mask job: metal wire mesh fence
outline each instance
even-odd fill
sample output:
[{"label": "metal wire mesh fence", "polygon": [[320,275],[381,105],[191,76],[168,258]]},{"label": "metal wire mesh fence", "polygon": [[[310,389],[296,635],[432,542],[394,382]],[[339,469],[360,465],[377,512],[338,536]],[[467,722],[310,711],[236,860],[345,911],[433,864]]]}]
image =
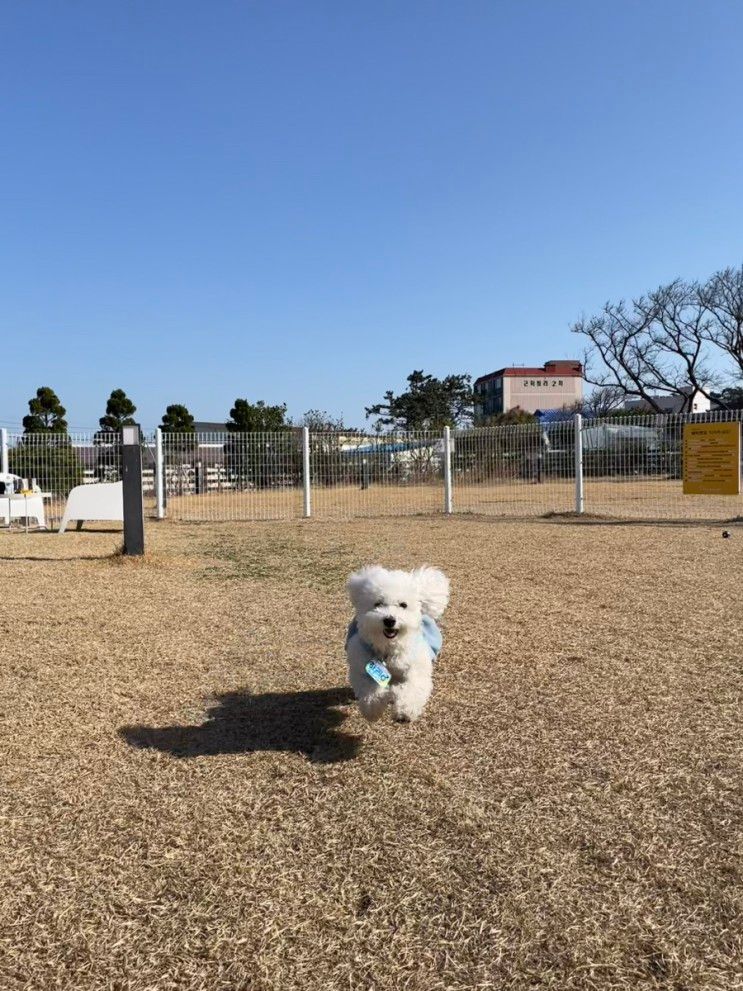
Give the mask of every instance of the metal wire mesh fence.
[{"label": "metal wire mesh fence", "polygon": [[302,515],[302,453],[301,434],[293,430],[272,433],[164,433],[162,437],[164,505],[168,518],[186,520],[252,520],[291,519]]},{"label": "metal wire mesh fence", "polygon": [[309,455],[313,514],[326,518],[347,518],[359,516],[429,514],[443,511],[444,442],[441,433],[423,432],[381,435],[328,433],[311,433],[309,440]]},{"label": "metal wire mesh fence", "polygon": [[[578,418],[455,431],[372,434],[357,432],[311,432],[293,429],[272,433],[159,433],[142,438],[143,497],[147,514],[178,520],[209,521],[293,519],[306,516],[329,519],[456,512],[520,518],[583,511],[595,516],[655,520],[726,520],[743,517],[743,496],[691,496],[683,494],[683,434],[685,423],[743,421],[743,411],[688,415],[643,415],[582,421]],[[67,495],[74,485],[121,479],[121,444],[119,434],[100,431],[94,433],[21,435],[2,432],[4,469],[44,495],[48,525],[60,519]]]},{"label": "metal wire mesh fence", "polygon": [[572,420],[553,424],[549,432],[537,422],[458,431],[453,434],[452,468],[455,511],[504,516],[527,516],[569,512],[575,507],[575,460],[574,449],[575,427]]},{"label": "metal wire mesh fence", "polygon": [[[187,520],[293,519],[305,515],[326,519],[441,513],[447,512],[447,475],[453,512],[522,517],[584,511],[590,514],[632,519],[727,519],[743,516],[742,497],[685,496],[682,490],[682,448],[684,423],[743,420],[743,410],[699,415],[638,416],[582,421],[570,418],[547,424],[533,423],[453,431],[448,459],[444,435],[437,432],[413,432],[381,435],[356,432],[303,432],[299,430],[275,434],[164,435],[163,441],[168,517]],[[576,475],[576,441],[581,440],[582,470]]]},{"label": "metal wire mesh fence", "polygon": [[743,517],[743,496],[684,495],[683,490],[683,433],[685,424],[739,422],[743,420],[743,409],[696,414],[640,415],[615,419],[585,420],[582,429],[583,465],[586,511],[594,515],[629,519],[670,520],[676,519],[723,520]]}]

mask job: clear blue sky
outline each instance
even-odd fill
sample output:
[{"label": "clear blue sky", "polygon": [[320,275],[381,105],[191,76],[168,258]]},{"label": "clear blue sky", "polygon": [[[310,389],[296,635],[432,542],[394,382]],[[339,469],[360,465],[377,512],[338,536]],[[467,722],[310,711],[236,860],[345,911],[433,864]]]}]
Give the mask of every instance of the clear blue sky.
[{"label": "clear blue sky", "polygon": [[224,419],[235,396],[287,403],[293,417],[318,406],[361,425],[364,406],[403,386],[410,370],[481,374],[508,363],[534,363],[580,353],[570,322],[610,299],[632,295],[678,275],[699,278],[743,259],[742,3],[677,0],[428,2],[382,0],[266,2],[118,0],[5,2],[0,10],[1,143],[0,274],[0,421],[19,422],[37,385],[56,388],[73,427],[95,427],[111,388],[123,387],[137,404],[142,424],[155,425],[168,402],[184,402],[198,419]]}]

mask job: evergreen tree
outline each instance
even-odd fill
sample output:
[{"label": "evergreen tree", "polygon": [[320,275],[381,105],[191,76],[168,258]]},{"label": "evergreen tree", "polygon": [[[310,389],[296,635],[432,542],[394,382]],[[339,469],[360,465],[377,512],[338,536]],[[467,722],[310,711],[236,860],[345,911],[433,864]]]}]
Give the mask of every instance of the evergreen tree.
[{"label": "evergreen tree", "polygon": [[470,421],[473,413],[474,399],[470,375],[450,375],[442,380],[415,369],[408,377],[408,390],[396,396],[391,390],[385,393],[384,402],[376,404],[366,409],[366,417],[378,416],[377,426],[389,427],[394,430],[411,431],[440,430],[447,425],[454,427],[464,425]]},{"label": "evergreen tree", "polygon": [[112,431],[119,432],[123,426],[135,425],[134,415],[136,407],[122,389],[115,389],[111,393],[107,402],[105,415],[98,420],[102,431]]},{"label": "evergreen tree", "polygon": [[41,489],[65,497],[73,487],[81,483],[83,479],[82,466],[68,434],[68,425],[65,418],[66,412],[55,392],[49,387],[40,387],[29,403],[29,414],[23,418],[24,436],[9,452],[9,467],[11,472],[30,481],[35,479]]},{"label": "evergreen tree", "polygon": [[161,428],[164,433],[194,433],[194,417],[191,415],[186,406],[179,404],[168,405],[165,413],[162,418]]},{"label": "evergreen tree", "polygon": [[[167,407],[161,423],[161,429],[164,435],[173,434],[172,438],[164,438],[166,464],[173,467],[178,466],[175,479],[168,473],[168,489],[173,486],[179,495],[189,490],[193,481],[189,472],[196,466],[199,459],[199,446],[194,427],[194,418],[185,405],[173,404]],[[200,484],[197,478],[196,484],[197,490]]]},{"label": "evergreen tree", "polygon": [[67,434],[68,425],[65,418],[66,412],[54,390],[47,386],[37,388],[36,396],[29,400],[29,414],[23,417],[24,433],[29,434],[54,433]]},{"label": "evergreen tree", "polygon": [[286,404],[271,406],[260,400],[253,404],[246,399],[237,398],[233,407],[230,411],[230,418],[226,423],[226,429],[232,433],[267,432],[277,432],[290,429],[291,424],[286,421]]},{"label": "evergreen tree", "polygon": [[107,403],[105,415],[98,420],[101,428],[94,436],[93,443],[98,449],[96,461],[96,473],[99,481],[108,482],[120,481],[122,474],[122,453],[118,442],[122,427],[136,424],[133,415],[137,408],[120,388],[112,391]]}]

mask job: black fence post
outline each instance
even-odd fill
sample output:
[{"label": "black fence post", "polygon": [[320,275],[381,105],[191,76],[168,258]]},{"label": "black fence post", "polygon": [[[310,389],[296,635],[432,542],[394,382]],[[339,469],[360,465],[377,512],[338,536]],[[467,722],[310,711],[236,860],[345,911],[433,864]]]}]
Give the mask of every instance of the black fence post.
[{"label": "black fence post", "polygon": [[124,518],[124,554],[130,556],[139,556],[144,554],[144,522],[142,484],[141,433],[139,425],[123,426],[121,435],[122,451],[123,512]]}]

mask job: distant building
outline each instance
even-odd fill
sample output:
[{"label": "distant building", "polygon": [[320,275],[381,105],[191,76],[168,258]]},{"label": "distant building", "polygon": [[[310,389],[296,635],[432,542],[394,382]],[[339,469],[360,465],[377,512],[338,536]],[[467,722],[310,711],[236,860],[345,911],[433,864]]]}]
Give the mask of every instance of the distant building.
[{"label": "distant building", "polygon": [[[698,391],[694,392],[691,388],[682,390],[683,395],[653,395],[652,398],[663,413],[678,413],[682,412],[701,413],[708,413],[711,408],[711,400]],[[645,399],[626,400],[625,409],[635,411],[639,413],[650,412],[657,412]]]},{"label": "distant building", "polygon": [[225,433],[226,431],[225,421],[194,421],[194,432],[198,434],[209,433]]},{"label": "distant building", "polygon": [[507,367],[480,377],[474,383],[475,403],[475,424],[482,422],[486,418],[506,412],[517,407],[531,414],[543,410],[571,407],[583,400],[583,369],[580,361],[568,360],[547,361],[542,367]]}]

